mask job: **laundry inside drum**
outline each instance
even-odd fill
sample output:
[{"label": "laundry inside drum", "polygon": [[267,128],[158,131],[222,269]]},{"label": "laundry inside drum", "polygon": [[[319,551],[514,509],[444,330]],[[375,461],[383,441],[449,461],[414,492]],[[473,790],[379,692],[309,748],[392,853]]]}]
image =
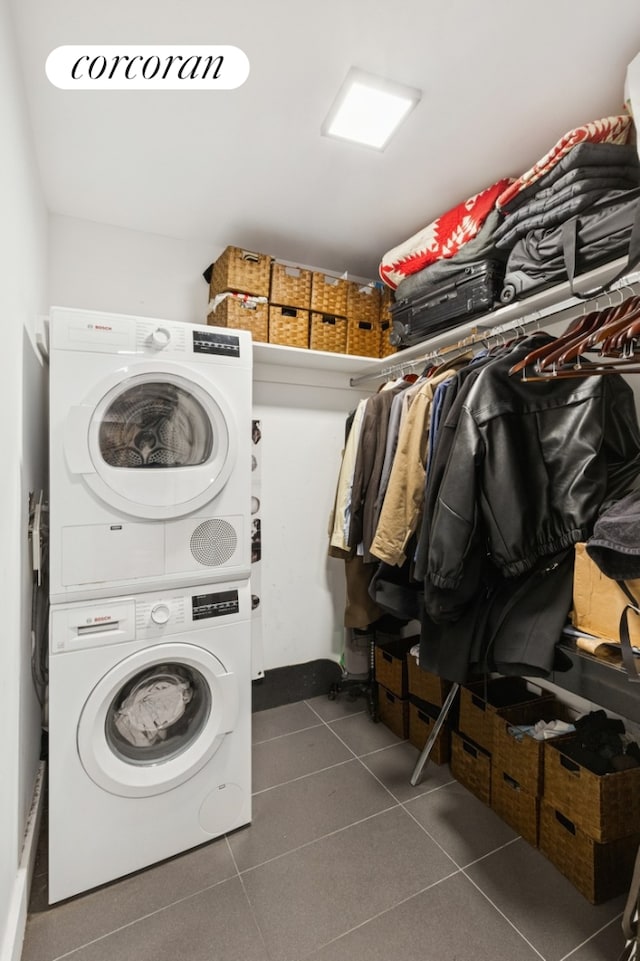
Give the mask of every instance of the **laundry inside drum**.
[{"label": "laundry inside drum", "polygon": [[200,402],[186,390],[175,384],[160,382],[147,382],[127,388],[110,404],[100,425],[99,444],[102,457],[109,466],[120,468],[151,468],[196,466],[209,460],[213,446],[213,432],[209,416]]}]

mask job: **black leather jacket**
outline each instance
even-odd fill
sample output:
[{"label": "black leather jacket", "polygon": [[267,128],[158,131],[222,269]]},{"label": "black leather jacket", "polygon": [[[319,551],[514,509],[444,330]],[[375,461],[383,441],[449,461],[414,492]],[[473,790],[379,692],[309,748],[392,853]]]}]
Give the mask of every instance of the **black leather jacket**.
[{"label": "black leather jacket", "polygon": [[543,333],[528,337],[505,354],[481,367],[450,412],[445,429],[446,462],[432,476],[418,552],[417,575],[424,576],[426,609],[435,620],[453,619],[480,587],[483,567],[492,563],[503,578],[517,577],[532,569],[540,558],[553,555],[576,542],[588,539],[602,504],[627,492],[640,472],[640,435],[632,390],[619,374],[537,382],[523,382],[519,374],[509,378],[508,369],[520,358],[553,338]]}]

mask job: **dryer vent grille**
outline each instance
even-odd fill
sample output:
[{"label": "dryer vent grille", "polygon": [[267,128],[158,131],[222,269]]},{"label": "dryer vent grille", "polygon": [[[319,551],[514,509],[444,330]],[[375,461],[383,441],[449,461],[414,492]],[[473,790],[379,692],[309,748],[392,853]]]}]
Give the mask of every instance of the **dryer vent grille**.
[{"label": "dryer vent grille", "polygon": [[225,564],[232,556],[236,549],[238,541],[236,531],[230,523],[221,519],[210,519],[200,524],[192,533],[190,543],[191,552],[195,559],[203,566],[215,567]]}]

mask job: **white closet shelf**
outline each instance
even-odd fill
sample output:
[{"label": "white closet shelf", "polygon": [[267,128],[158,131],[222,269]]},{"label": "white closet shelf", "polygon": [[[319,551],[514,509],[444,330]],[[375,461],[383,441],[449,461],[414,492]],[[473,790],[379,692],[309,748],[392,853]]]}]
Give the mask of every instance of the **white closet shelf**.
[{"label": "white closet shelf", "polygon": [[348,375],[367,372],[371,368],[376,369],[380,363],[379,359],[374,358],[305,349],[258,342],[253,342],[253,358],[255,364],[271,365],[323,371],[331,371]]},{"label": "white closet shelf", "polygon": [[[573,289],[583,296],[579,297],[573,296],[571,285],[567,282],[549,287],[521,300],[517,300],[483,314],[476,315],[467,321],[412,346],[374,362],[365,370],[352,365],[351,371],[354,376],[352,386],[356,386],[368,379],[383,376],[392,368],[418,361],[426,355],[457,343],[472,335],[499,331],[502,325],[509,325],[525,319],[530,321],[539,318],[540,322],[568,321],[585,310],[585,305],[589,302],[583,298],[591,290],[598,289],[613,279],[626,265],[626,257],[602,265],[580,275],[574,280]],[[613,285],[614,289],[627,286],[640,280],[640,274],[631,273]],[[594,293],[594,301],[599,296]]]}]

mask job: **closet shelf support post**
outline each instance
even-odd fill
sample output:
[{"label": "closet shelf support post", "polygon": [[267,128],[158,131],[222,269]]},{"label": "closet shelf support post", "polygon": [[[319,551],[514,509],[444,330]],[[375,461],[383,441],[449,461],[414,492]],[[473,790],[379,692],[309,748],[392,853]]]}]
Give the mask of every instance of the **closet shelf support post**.
[{"label": "closet shelf support post", "polygon": [[452,706],[459,689],[459,683],[454,683],[451,688],[444,702],[426,743],[415,766],[410,782],[412,786],[416,786],[420,782],[423,769],[428,761],[431,751],[436,740]]}]

